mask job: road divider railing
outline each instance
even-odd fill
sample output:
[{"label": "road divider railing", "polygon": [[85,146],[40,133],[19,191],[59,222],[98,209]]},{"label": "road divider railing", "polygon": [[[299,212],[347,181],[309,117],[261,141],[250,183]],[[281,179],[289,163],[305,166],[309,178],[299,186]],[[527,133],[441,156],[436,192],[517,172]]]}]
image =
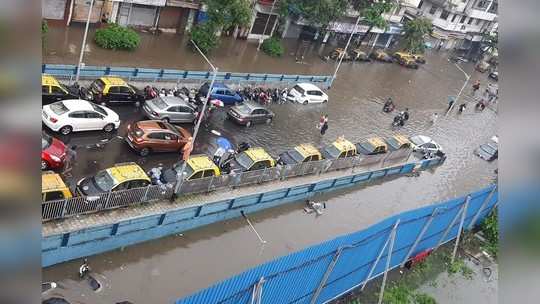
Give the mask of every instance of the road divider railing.
[{"label": "road divider railing", "polygon": [[[205,71],[198,71],[167,69],[161,69],[134,67],[85,66],[80,70],[80,79],[94,79],[103,76],[118,76],[126,79],[135,81],[170,82],[194,81],[198,82],[205,81],[211,81],[212,73]],[[332,77],[329,75],[301,75],[279,74],[257,73],[219,72],[215,81],[221,82],[242,83],[242,82],[257,83],[291,83],[308,82],[321,85],[327,87],[330,85]],[[42,73],[49,74],[60,78],[67,79],[72,82],[75,77],[77,70],[77,65],[51,64],[42,64]]]},{"label": "road divider railing", "polygon": [[[362,156],[352,157],[341,159],[316,161],[292,165],[279,166],[260,170],[228,174],[192,180],[183,181],[179,190],[178,195],[205,193],[225,188],[233,188],[273,181],[283,180],[306,175],[321,174],[337,170],[367,167],[378,170],[377,172],[383,176],[390,174],[410,172],[414,168],[421,170],[441,163],[445,159],[435,158],[411,162],[390,167],[386,167],[388,160],[396,160],[396,155],[400,157],[405,161],[409,158],[411,150],[404,151],[397,151],[392,158],[392,152],[380,155]],[[92,213],[172,198],[175,187],[175,184],[162,184],[139,188],[102,193],[94,196],[82,196],[59,200],[42,202],[42,220],[45,221],[65,218],[76,215]],[[402,168],[407,168],[406,172]]]}]

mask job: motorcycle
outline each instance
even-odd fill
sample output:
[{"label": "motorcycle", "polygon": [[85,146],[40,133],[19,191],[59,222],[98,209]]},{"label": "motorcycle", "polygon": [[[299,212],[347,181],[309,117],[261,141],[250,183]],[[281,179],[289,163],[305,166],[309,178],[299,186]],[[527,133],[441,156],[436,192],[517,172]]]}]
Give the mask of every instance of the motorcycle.
[{"label": "motorcycle", "polygon": [[392,112],[395,108],[395,105],[392,103],[386,103],[383,107],[383,112],[388,113]]},{"label": "motorcycle", "polygon": [[394,118],[392,124],[393,127],[404,126],[405,122],[409,119],[409,115],[407,111],[402,111],[404,112],[401,112],[397,115]]}]

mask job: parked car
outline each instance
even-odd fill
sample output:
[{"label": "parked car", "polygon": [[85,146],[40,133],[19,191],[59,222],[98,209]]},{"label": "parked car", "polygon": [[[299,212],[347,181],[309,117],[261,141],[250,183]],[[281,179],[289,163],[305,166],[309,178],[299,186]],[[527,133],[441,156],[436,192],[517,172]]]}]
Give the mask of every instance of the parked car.
[{"label": "parked car", "polygon": [[222,172],[231,173],[233,172],[236,173],[247,171],[251,171],[260,170],[273,167],[276,165],[276,161],[262,148],[256,147],[258,148],[250,148],[240,153],[235,155],[230,159],[224,162],[221,168]]},{"label": "parked car", "polygon": [[42,201],[44,202],[48,201],[57,200],[68,199],[72,197],[72,193],[71,192],[62,179],[59,174],[52,171],[47,171],[42,173]]},{"label": "parked car", "polygon": [[398,134],[386,139],[386,143],[388,144],[388,148],[390,151],[394,151],[402,149],[412,149],[412,144],[405,136]]},{"label": "parked car", "polygon": [[114,191],[128,190],[129,189],[144,187],[150,185],[150,179],[148,176],[140,166],[132,162],[117,164],[110,168],[99,171],[96,175],[78,180],[76,189],[79,194],[85,196],[100,195],[98,194]]},{"label": "parked car", "polygon": [[393,61],[392,57],[385,52],[379,49],[376,50],[370,54],[371,58],[372,58],[378,61],[387,62],[393,62]]},{"label": "parked car", "polygon": [[155,120],[161,120],[166,122],[179,123],[195,123],[198,113],[196,108],[190,103],[181,98],[174,96],[164,96],[162,97],[158,96],[153,99],[146,100],[142,108],[143,111],[146,117]]},{"label": "parked car", "polygon": [[356,149],[358,154],[365,155],[373,155],[385,153],[389,150],[388,149],[387,144],[384,142],[382,138],[377,137],[373,137],[365,141],[356,144]]},{"label": "parked car", "polygon": [[[235,91],[222,83],[214,83],[211,92],[210,99],[216,99],[221,100],[225,104],[229,105],[233,105],[237,103],[242,103],[243,101],[242,97]],[[196,96],[197,99],[206,98],[208,91],[209,87],[209,83],[206,83],[201,86]]]},{"label": "parked car", "polygon": [[129,146],[136,151],[142,156],[146,156],[152,152],[180,152],[191,136],[191,133],[185,129],[159,120],[148,120],[136,122],[127,126],[127,134],[125,139]]},{"label": "parked car", "polygon": [[323,158],[328,159],[336,159],[341,158],[352,157],[357,154],[356,146],[351,142],[343,138],[339,138],[331,144],[327,146],[323,149],[322,154]]},{"label": "parked car", "polygon": [[479,63],[475,65],[475,70],[480,71],[478,72],[484,73],[489,70],[490,66],[490,64],[484,61],[480,61]]},{"label": "parked car", "polygon": [[424,64],[426,63],[426,59],[425,59],[424,55],[418,54],[410,54],[410,58],[411,56],[416,62],[420,64]]},{"label": "parked car", "polygon": [[487,76],[490,78],[496,81],[498,81],[498,71],[494,71],[492,72]]},{"label": "parked car", "polygon": [[292,149],[282,153],[279,156],[277,163],[281,165],[291,165],[296,164],[313,161],[318,161],[323,159],[321,153],[316,147],[311,144],[302,144]]},{"label": "parked car", "polygon": [[136,87],[125,82],[122,78],[109,76],[101,77],[92,82],[89,88],[83,90],[83,93],[86,99],[100,104],[125,103],[143,102],[146,96],[144,92]]},{"label": "parked car", "polygon": [[343,57],[343,61],[351,60],[352,59],[350,55],[346,53],[344,49],[342,48],[337,48],[333,50],[332,50],[329,55],[329,58],[333,60],[339,61],[341,57]]},{"label": "parked car", "polygon": [[291,102],[295,102],[300,103],[306,105],[310,103],[324,103],[328,102],[328,95],[321,90],[321,89],[314,85],[310,83],[298,83],[290,90],[287,96],[287,100]]},{"label": "parked car", "polygon": [[401,57],[398,61],[399,64],[405,67],[413,69],[418,69],[419,66],[415,59],[409,56],[404,56],[406,57]]},{"label": "parked car", "polygon": [[230,108],[227,112],[227,118],[232,120],[238,124],[247,126],[248,127],[254,124],[261,123],[265,123],[270,124],[274,117],[274,113],[263,106],[247,102],[242,103],[244,104],[237,105]]},{"label": "parked car", "polygon": [[487,161],[492,161],[498,158],[498,139],[496,136],[497,140],[492,139],[490,142],[481,145],[476,149],[474,153],[481,158]]},{"label": "parked car", "polygon": [[41,143],[42,141],[41,164],[41,170],[46,170],[50,169],[59,168],[63,166],[66,158],[66,151],[67,147],[63,142],[53,137],[43,133]]},{"label": "parked car", "polygon": [[72,132],[94,130],[103,130],[106,132],[112,132],[120,126],[120,120],[118,114],[105,106],[101,106],[85,100],[64,100],[48,105],[43,106],[42,115],[42,121],[47,127],[56,132],[59,132],[64,135],[68,135]]},{"label": "parked car", "polygon": [[356,50],[352,50],[350,55],[352,60],[357,61],[359,61],[370,62],[371,60],[367,54],[359,49],[354,49]]},{"label": "parked car", "polygon": [[[188,160],[184,172],[184,180],[188,181],[202,178],[216,176],[220,176],[221,173],[217,165],[206,155],[191,155]],[[162,171],[160,178],[161,183],[167,183],[172,184],[176,182],[178,174],[180,171],[183,164],[183,160],[173,165],[173,167]]]},{"label": "parked car", "polygon": [[430,137],[422,135],[415,135],[417,136],[413,136],[409,139],[411,142],[413,147],[413,151],[417,152],[428,153],[426,152],[433,153],[437,153],[438,151],[442,151],[442,147],[432,139]]},{"label": "parked car", "polygon": [[80,99],[80,91],[78,87],[74,86],[68,86],[61,83],[54,77],[46,74],[42,74],[42,105],[47,105],[59,101],[69,99]]}]

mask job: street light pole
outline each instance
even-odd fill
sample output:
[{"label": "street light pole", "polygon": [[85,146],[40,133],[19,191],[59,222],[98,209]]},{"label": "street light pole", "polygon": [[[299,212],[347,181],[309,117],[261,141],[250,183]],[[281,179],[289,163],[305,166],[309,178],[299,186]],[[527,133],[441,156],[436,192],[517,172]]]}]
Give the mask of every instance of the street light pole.
[{"label": "street light pole", "polygon": [[467,85],[470,79],[470,75],[465,72],[457,63],[454,63],[454,64],[457,68],[459,70],[465,75],[466,79],[465,83],[464,83],[454,101],[447,111],[445,115],[446,117],[450,113],[457,102],[463,91]]},{"label": "street light pole", "polygon": [[263,41],[263,38],[261,38],[265,35],[269,21],[272,15],[271,13],[273,12],[275,4],[277,0],[274,0],[272,4],[269,16],[267,19],[265,26],[263,30],[263,32],[258,44],[257,51],[259,51]]},{"label": "street light pole", "polygon": [[343,58],[347,53],[348,48],[353,37],[357,30],[357,28],[361,18],[361,15],[359,15],[357,19],[352,32],[348,40],[343,53],[340,57],[337,65],[331,80],[330,86],[332,85],[337,75],[339,69],[341,65]]},{"label": "street light pole", "polygon": [[180,170],[177,174],[177,181],[174,193],[177,194],[181,188],[184,181],[184,172],[187,164],[187,160],[191,154],[201,123],[205,113],[206,108],[210,98],[211,92],[217,76],[218,68],[213,65],[199,48],[195,42],[192,39],[191,42],[206,61],[211,67],[213,73],[210,85],[204,101],[203,106],[196,124],[194,130],[192,138],[190,143],[190,149],[188,153],[187,158],[183,162]]},{"label": "street light pole", "polygon": [[80,75],[80,71],[83,59],[83,57],[86,45],[86,41],[88,32],[89,26],[92,10],[93,10],[94,0],[89,0],[91,1],[86,23],[85,30],[82,43],[80,54],[77,68],[75,80],[75,83],[78,83]]}]

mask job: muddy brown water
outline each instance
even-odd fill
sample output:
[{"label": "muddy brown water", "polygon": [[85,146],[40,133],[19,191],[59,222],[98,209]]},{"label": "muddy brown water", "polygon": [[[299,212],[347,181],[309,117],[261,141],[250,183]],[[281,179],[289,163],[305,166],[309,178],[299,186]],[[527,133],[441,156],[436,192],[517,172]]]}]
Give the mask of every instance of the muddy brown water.
[{"label": "muddy brown water", "polygon": [[[436,125],[431,125],[429,118],[434,112],[444,113],[449,95],[456,94],[465,78],[456,67],[448,63],[444,53],[427,53],[428,63],[417,70],[405,69],[395,64],[373,63],[344,63],[333,86],[329,91],[330,101],[325,105],[270,105],[277,117],[271,125],[259,125],[249,128],[239,127],[223,119],[223,112],[212,119],[211,127],[237,142],[243,140],[264,147],[274,156],[298,143],[311,142],[324,146],[342,134],[353,142],[372,135],[387,136],[396,133],[389,128],[393,115],[383,114],[381,102],[390,95],[401,109],[409,107],[412,119],[398,132],[408,135],[421,134],[430,136],[444,147],[448,157],[443,165],[424,172],[418,177],[399,177],[317,198],[327,202],[328,209],[319,217],[304,214],[302,201],[249,216],[267,243],[262,247],[243,219],[236,219],[89,258],[93,273],[105,285],[97,294],[76,276],[80,261],[65,263],[43,269],[43,281],[57,281],[61,286],[46,296],[61,295],[76,303],[111,303],[129,300],[135,303],[168,303],[259,264],[337,236],[359,230],[395,213],[461,195],[488,185],[495,179],[493,172],[498,162],[488,163],[473,155],[473,150],[497,133],[497,114],[493,111],[475,112],[471,103],[462,115],[452,114],[447,117],[440,117]],[[114,52],[102,50],[90,42],[85,62],[89,65],[137,66],[205,70],[201,59],[185,48],[185,37],[167,34],[155,35],[143,34],[140,48],[133,52]],[[286,41],[288,54],[279,60],[256,52],[256,44],[224,39],[220,48],[209,57],[223,71],[286,73],[291,74],[332,74],[335,63],[322,61],[319,57],[319,47],[313,47],[300,65],[290,53],[294,51],[295,41]],[[179,157],[174,154],[162,154],[140,159],[121,139],[115,138],[101,150],[85,148],[105,137],[99,132],[90,132],[60,138],[66,142],[78,145],[77,160],[67,178],[72,182],[79,178],[90,175],[117,162],[136,161],[146,169],[159,164],[172,165]],[[68,29],[51,27],[43,54],[45,63],[76,63],[82,29],[76,26]],[[127,122],[143,119],[136,106],[115,107],[124,123],[116,136],[123,136]],[[330,119],[328,132],[322,138],[315,127],[321,113],[327,113]],[[488,80],[485,75],[472,72],[472,65],[464,65],[465,71],[471,71],[473,79],[480,79],[484,86]],[[209,134],[202,131],[200,139],[202,144]],[[471,87],[464,90],[470,96]]]}]

